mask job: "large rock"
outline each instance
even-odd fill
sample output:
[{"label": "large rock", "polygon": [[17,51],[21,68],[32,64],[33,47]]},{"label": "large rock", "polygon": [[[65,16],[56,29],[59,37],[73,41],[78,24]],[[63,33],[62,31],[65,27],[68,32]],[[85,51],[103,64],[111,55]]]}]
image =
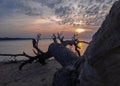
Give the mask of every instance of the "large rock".
[{"label": "large rock", "polygon": [[82,69],[80,73],[79,80],[80,82],[78,86],[120,86],[120,0],[116,2],[115,2],[106,18],[103,23],[99,30],[96,33],[93,37],[93,40],[91,42],[84,55],[86,57],[87,61],[84,63],[83,64]]},{"label": "large rock", "polygon": [[120,0],[116,2],[115,2],[106,18],[100,28],[95,34],[93,37],[92,41],[91,42],[84,55],[85,55],[85,57],[90,61],[88,62],[93,63],[100,57],[110,50],[116,47],[120,46]]}]

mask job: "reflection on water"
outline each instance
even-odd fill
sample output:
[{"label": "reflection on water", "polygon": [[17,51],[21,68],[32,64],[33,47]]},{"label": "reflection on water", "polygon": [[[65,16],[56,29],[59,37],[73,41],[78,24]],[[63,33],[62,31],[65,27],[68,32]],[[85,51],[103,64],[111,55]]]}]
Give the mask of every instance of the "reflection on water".
[{"label": "reflection on water", "polygon": [[88,44],[83,43],[79,43],[78,46],[80,47],[80,51],[81,55],[83,55],[88,45]]},{"label": "reflection on water", "polygon": [[[0,53],[3,54],[22,54],[23,52],[23,51],[30,55],[34,56],[33,50],[31,49],[33,49],[32,44],[32,40],[19,40],[15,41],[0,41]],[[41,50],[46,51],[47,51],[49,44],[52,43],[52,40],[40,40],[39,47]],[[1,56],[0,57],[0,61],[7,61],[13,59],[11,57]],[[86,44],[80,44],[81,49],[80,50],[81,54],[83,54],[87,46]],[[17,60],[27,59],[25,57],[17,57]]]}]

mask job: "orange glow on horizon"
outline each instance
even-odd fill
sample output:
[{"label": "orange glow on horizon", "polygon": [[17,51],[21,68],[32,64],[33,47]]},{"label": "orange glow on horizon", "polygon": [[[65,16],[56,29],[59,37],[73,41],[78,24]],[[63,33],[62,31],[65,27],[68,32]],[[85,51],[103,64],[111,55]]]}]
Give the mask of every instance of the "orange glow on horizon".
[{"label": "orange glow on horizon", "polygon": [[77,28],[76,30],[75,28],[75,32],[80,33],[82,33],[86,31],[86,30],[81,28]]}]

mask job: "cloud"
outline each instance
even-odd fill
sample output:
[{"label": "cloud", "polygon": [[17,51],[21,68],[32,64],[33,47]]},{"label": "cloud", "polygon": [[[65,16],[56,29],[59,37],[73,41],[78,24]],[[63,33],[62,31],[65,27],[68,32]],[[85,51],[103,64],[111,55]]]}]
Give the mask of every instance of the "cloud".
[{"label": "cloud", "polygon": [[[42,25],[48,25],[47,30],[51,22],[53,26],[53,24],[64,25],[68,28],[71,27],[87,27],[85,26],[94,27],[99,27],[105,18],[109,11],[112,5],[116,0],[0,0],[0,22],[1,28],[0,26],[1,31],[5,30],[4,28],[11,30],[10,29],[9,27],[16,29],[17,28],[22,28],[26,27],[33,26],[33,27],[32,31],[36,25],[37,27],[38,30]],[[51,28],[55,28],[53,27],[51,26]],[[89,29],[91,29],[90,27]],[[7,26],[8,25],[10,26]]]},{"label": "cloud", "polygon": [[[83,0],[75,0],[77,1],[71,0],[65,0],[65,1],[61,3],[64,3],[57,6],[59,7],[55,9],[55,14],[64,19],[62,22],[62,23],[67,24],[65,23],[71,24],[71,22],[77,22],[82,21],[87,22],[84,24],[88,25],[91,25],[100,26],[100,25],[106,16],[109,11],[110,8],[115,1],[116,0],[85,0],[87,1]],[[71,20],[69,21],[66,20]]]},{"label": "cloud", "polygon": [[[109,10],[112,5],[116,0],[75,0],[77,1],[71,0],[1,0],[0,3],[1,3],[0,10],[1,12],[2,10],[2,14],[0,14],[1,15],[8,14],[12,14],[19,13],[24,14],[30,16],[38,16],[42,18],[52,18],[50,17],[55,16],[59,19],[61,18],[62,21],[57,22],[60,24],[66,24],[75,25],[74,22],[78,22],[81,21],[85,22],[86,25],[92,25],[99,26],[106,16],[109,11]],[[5,8],[4,9],[4,10],[1,9]]]}]

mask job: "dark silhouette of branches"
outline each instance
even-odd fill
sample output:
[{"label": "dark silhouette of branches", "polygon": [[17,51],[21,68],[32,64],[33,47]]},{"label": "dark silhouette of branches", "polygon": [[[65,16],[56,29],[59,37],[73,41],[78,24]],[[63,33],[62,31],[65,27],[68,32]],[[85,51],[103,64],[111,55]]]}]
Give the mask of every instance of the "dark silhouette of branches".
[{"label": "dark silhouette of branches", "polygon": [[[54,59],[57,59],[59,63],[64,64],[62,61],[67,58],[64,58],[65,57],[64,54],[67,55],[67,53],[69,57],[68,58],[71,57],[72,60],[73,57],[66,52],[68,52],[72,53],[72,51],[67,51],[69,50],[65,49],[67,45],[71,45],[70,46],[74,45],[75,47],[75,49],[79,57],[81,57],[79,49],[81,48],[78,46],[78,43],[84,43],[89,44],[89,43],[84,41],[80,41],[76,38],[77,34],[74,34],[71,40],[64,40],[64,36],[62,36],[62,33],[58,33],[57,35],[55,34],[52,35],[53,43],[50,44],[48,48],[48,51],[46,52],[44,52],[38,47],[41,36],[41,34],[39,34],[35,37],[37,38],[32,39],[32,44],[34,49],[33,50],[33,51],[35,55],[36,56],[31,56],[27,54],[24,52],[21,54],[0,54],[0,56],[11,56],[13,57],[24,56],[28,58],[29,59],[24,61],[20,64],[19,69],[20,71],[23,67],[25,65],[29,63],[31,63],[35,61],[38,62],[43,65],[46,64],[46,59],[53,57],[52,56],[56,58]],[[63,49],[64,50],[66,51],[64,53],[61,48],[60,49],[59,47],[60,51],[57,51],[57,54],[55,49],[58,48],[58,44],[60,46],[64,46]],[[61,42],[59,43],[58,41],[57,43],[57,39]],[[63,54],[61,57],[58,55]],[[58,59],[62,59],[63,60],[58,60]]]},{"label": "dark silhouette of branches", "polygon": [[21,70],[23,66],[29,63],[31,63],[35,60],[43,65],[47,63],[45,61],[48,57],[49,59],[49,54],[47,52],[43,52],[38,46],[41,35],[42,34],[38,34],[36,38],[37,39],[32,39],[33,49],[34,47],[33,51],[35,54],[35,56],[31,56],[27,54],[24,52],[22,53],[24,54],[0,54],[0,56],[12,56],[13,57],[24,56],[28,58],[28,60],[23,61],[19,67],[19,70]]},{"label": "dark silhouette of branches", "polygon": [[54,33],[55,38],[57,38],[58,38],[62,45],[63,44],[65,46],[70,45],[70,46],[74,45],[75,47],[75,49],[78,55],[81,56],[80,53],[79,49],[81,48],[77,45],[80,43],[90,44],[88,42],[84,41],[79,41],[76,37],[80,34],[74,34],[71,40],[64,40],[64,35],[63,37],[61,32],[59,33],[57,33],[57,37],[56,37]]}]

